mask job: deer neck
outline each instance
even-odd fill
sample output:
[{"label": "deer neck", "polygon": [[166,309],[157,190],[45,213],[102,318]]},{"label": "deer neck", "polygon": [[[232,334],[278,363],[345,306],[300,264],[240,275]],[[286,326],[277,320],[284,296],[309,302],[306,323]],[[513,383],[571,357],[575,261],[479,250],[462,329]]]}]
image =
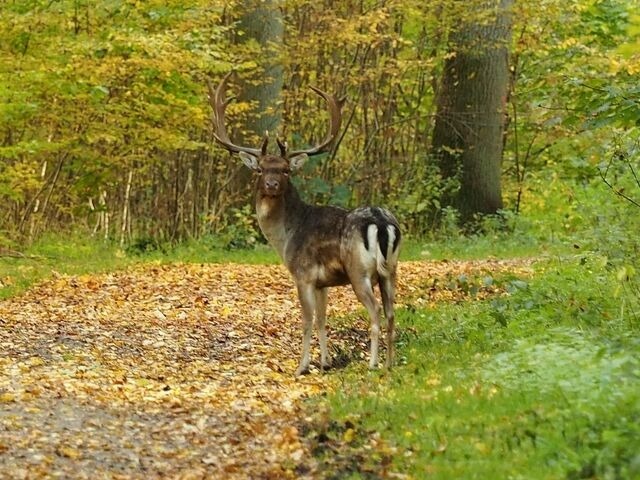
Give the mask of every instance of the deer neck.
[{"label": "deer neck", "polygon": [[258,223],[262,232],[269,243],[278,253],[283,260],[286,244],[291,232],[295,230],[299,218],[306,205],[301,199],[293,185],[288,185],[286,191],[281,195],[276,197],[268,196],[258,190],[256,196],[256,210]]}]

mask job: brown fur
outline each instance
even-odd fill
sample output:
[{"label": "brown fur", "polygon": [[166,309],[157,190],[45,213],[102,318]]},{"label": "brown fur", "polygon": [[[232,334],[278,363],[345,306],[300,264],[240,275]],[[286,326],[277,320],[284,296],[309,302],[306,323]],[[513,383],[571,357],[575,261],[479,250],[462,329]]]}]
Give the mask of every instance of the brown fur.
[{"label": "brown fur", "polygon": [[349,211],[338,207],[309,205],[303,201],[290,181],[290,174],[302,165],[308,156],[325,152],[337,137],[341,122],[341,107],[345,101],[313,87],[310,87],[326,101],[329,112],[329,130],[323,141],[309,149],[290,152],[285,141],[277,140],[281,155],[267,154],[268,138],[266,133],[260,149],[239,146],[233,143],[227,133],[224,120],[226,107],[230,100],[226,99],[225,88],[230,72],[216,88],[209,82],[210,101],[214,112],[213,121],[216,141],[231,152],[238,153],[245,164],[259,175],[255,185],[257,218],[262,232],[281,257],[295,280],[302,309],[303,323],[303,347],[297,374],[308,373],[310,362],[310,347],[311,331],[314,318],[319,334],[322,369],[330,366],[325,326],[326,318],[327,290],[331,286],[351,284],[358,298],[366,308],[371,319],[371,341],[370,368],[377,368],[380,324],[377,301],[373,289],[376,283],[380,289],[387,325],[387,351],[386,366],[391,367],[394,351],[394,302],[397,264],[401,235],[398,223],[391,213],[381,208],[364,207]]},{"label": "brown fur", "polygon": [[[400,229],[394,217],[386,210],[368,207],[350,211],[338,207],[310,205],[303,201],[290,181],[290,165],[285,158],[266,155],[255,159],[255,171],[259,173],[256,183],[256,210],[259,224],[266,238],[279,254],[296,282],[303,312],[303,350],[297,374],[308,372],[311,326],[315,315],[321,346],[321,364],[323,368],[330,366],[326,345],[325,320],[327,287],[349,284],[353,286],[355,293],[368,310],[372,320],[370,368],[377,367],[378,334],[379,330],[378,305],[372,289],[377,283],[381,291],[385,313],[388,322],[387,339],[388,348],[387,365],[391,366],[393,354],[394,324],[393,303],[396,278],[396,266],[400,237]],[[385,231],[390,225],[394,233],[392,258],[385,259],[386,267],[382,272],[376,260],[381,254],[384,258],[388,252],[370,253],[372,248],[380,248],[379,244],[364,248],[369,239],[363,238],[370,225],[376,225],[378,232]]]}]

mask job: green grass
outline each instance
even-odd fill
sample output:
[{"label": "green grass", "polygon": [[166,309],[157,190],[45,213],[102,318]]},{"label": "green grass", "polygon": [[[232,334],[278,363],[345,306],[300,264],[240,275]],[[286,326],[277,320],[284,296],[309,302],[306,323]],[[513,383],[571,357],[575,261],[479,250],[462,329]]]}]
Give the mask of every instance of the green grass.
[{"label": "green grass", "polygon": [[20,293],[39,281],[49,278],[55,273],[66,274],[79,274],[91,272],[104,272],[123,268],[132,263],[132,259],[113,246],[88,238],[48,237],[36,243],[23,251],[24,257],[0,257],[0,300]]},{"label": "green grass", "polygon": [[[177,262],[200,263],[231,263],[272,264],[279,263],[280,259],[270,246],[259,244],[250,249],[224,249],[215,238],[206,238],[200,241],[190,241],[175,245],[156,245],[140,244],[122,249],[117,244],[86,236],[73,236],[52,235],[44,237],[21,252],[25,257],[0,257],[0,299],[18,294],[37,282],[50,277],[55,272],[62,274],[74,274],[95,273],[118,270],[137,263],[151,262],[168,263]],[[525,256],[533,256],[546,249],[537,241],[504,235],[451,238],[448,242],[407,238],[403,242],[401,260],[437,260],[451,258],[470,259],[490,256],[499,258]]]},{"label": "green grass", "polygon": [[[317,450],[331,478],[378,478],[381,463],[390,462],[389,470],[409,474],[412,478],[457,479],[520,478],[525,479],[640,478],[640,322],[639,285],[631,279],[620,279],[619,271],[595,255],[544,264],[533,279],[503,280],[511,295],[486,301],[442,305],[430,310],[409,307],[398,311],[400,366],[389,372],[368,373],[361,364],[336,375],[339,387],[329,398],[331,425],[354,425],[358,433],[342,457]],[[392,452],[386,461],[384,452]]]},{"label": "green grass", "polygon": [[0,257],[0,299],[11,297],[22,292],[34,284],[51,277],[54,273],[74,275],[112,271],[122,269],[134,264],[147,262],[164,263],[182,262],[195,263],[226,263],[230,262],[260,264],[271,264],[279,262],[277,256],[270,247],[261,245],[251,250],[226,250],[205,241],[199,242],[187,242],[174,246],[163,246],[143,251],[139,249],[122,249],[116,244],[89,237],[77,236],[47,236],[21,252],[25,257]]},{"label": "green grass", "polygon": [[259,244],[250,249],[226,249],[205,240],[200,242],[194,241],[185,242],[177,245],[139,254],[128,254],[137,258],[137,261],[158,261],[164,263],[178,262],[195,263],[234,263],[257,264],[274,264],[279,262],[279,258],[274,250],[268,245]]},{"label": "green grass", "polygon": [[568,246],[560,243],[523,236],[514,236],[506,234],[489,234],[485,235],[460,236],[454,235],[448,238],[440,237],[432,239],[425,239],[405,238],[402,245],[401,260],[433,260],[454,259],[467,260],[487,258],[505,258],[532,257],[547,253],[557,253],[568,250]]},{"label": "green grass", "polygon": [[[334,394],[314,400],[319,411],[326,411],[315,431],[308,432],[307,438],[316,443],[315,452],[328,478],[378,478],[395,471],[417,478],[508,478],[521,479],[640,478],[640,303],[640,288],[626,242],[633,239],[619,234],[616,250],[607,251],[600,242],[589,252],[543,238],[489,234],[484,236],[454,237],[447,241],[422,241],[405,239],[402,260],[532,256],[548,253],[533,278],[515,279],[510,274],[492,279],[509,290],[509,295],[484,301],[443,304],[429,310],[408,304],[398,310],[398,365],[392,372],[368,372],[363,361],[332,374],[338,386]],[[54,273],[74,274],[111,271],[146,262],[230,262],[268,264],[280,262],[268,245],[248,250],[224,250],[211,239],[168,247],[122,249],[93,239],[49,237],[29,247],[24,258],[0,258],[0,299],[14,295]],[[333,440],[340,448],[325,448]]]}]

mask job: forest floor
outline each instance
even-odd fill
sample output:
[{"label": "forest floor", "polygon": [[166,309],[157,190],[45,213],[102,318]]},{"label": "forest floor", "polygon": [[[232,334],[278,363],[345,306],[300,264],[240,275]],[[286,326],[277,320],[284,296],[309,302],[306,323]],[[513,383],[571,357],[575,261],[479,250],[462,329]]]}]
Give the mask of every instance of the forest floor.
[{"label": "forest floor", "polygon": [[[284,267],[234,264],[146,264],[107,274],[72,276],[57,275],[14,298],[0,301],[0,473],[3,478],[182,478],[322,478],[305,435],[305,424],[312,421],[313,412],[306,400],[336,386],[335,374],[316,371],[301,378],[294,377],[300,343],[298,304],[292,282]],[[408,305],[427,307],[442,302],[500,294],[499,288],[488,282],[470,291],[465,278],[482,278],[504,272],[529,273],[529,259],[452,262],[401,262],[399,275],[398,308]],[[333,289],[329,296],[329,340],[338,369],[353,361],[364,362],[367,355],[368,325],[364,311],[348,287]],[[331,320],[351,312],[357,314],[332,324]]]}]

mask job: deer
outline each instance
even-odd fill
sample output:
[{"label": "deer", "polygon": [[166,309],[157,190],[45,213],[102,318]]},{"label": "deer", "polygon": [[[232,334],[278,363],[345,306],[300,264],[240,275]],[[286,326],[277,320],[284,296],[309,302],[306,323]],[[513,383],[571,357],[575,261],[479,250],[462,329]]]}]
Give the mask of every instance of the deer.
[{"label": "deer", "polygon": [[373,288],[378,285],[387,323],[386,336],[387,353],[384,367],[390,369],[393,363],[395,331],[394,308],[398,260],[401,240],[400,224],[389,210],[380,207],[366,206],[350,210],[335,206],[309,204],[302,199],[291,180],[291,175],[299,171],[309,157],[329,151],[339,133],[341,124],[341,109],[347,97],[338,98],[313,86],[309,87],[325,101],[329,112],[329,127],[325,138],[315,146],[301,150],[290,150],[286,141],[276,137],[279,154],[268,153],[269,135],[266,131],[259,149],[234,144],[228,135],[225,125],[225,110],[233,98],[226,99],[226,84],[231,72],[222,79],[216,89],[207,79],[209,99],[212,109],[213,136],[216,142],[232,154],[237,154],[242,161],[255,175],[255,207],[258,224],[266,240],[276,251],[293,278],[302,312],[302,349],[296,376],[308,374],[310,370],[310,347],[314,317],[320,346],[320,367],[322,371],[332,367],[327,348],[326,315],[328,288],[350,284],[357,298],[365,307],[370,318],[370,348],[369,369],[378,369],[380,325],[380,309]]}]

